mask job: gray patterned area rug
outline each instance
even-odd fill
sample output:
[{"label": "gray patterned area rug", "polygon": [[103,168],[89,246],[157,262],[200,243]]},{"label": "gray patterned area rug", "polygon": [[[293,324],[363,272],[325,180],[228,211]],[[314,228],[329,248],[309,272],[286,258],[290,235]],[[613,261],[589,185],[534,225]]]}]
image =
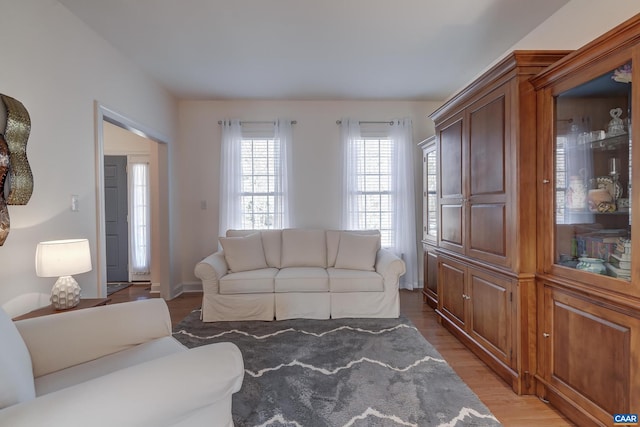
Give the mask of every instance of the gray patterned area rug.
[{"label": "gray patterned area rug", "polygon": [[232,410],[235,426],[339,427],[390,426],[500,426],[497,420],[408,319],[381,319],[291,320],[267,322],[256,321],[203,323],[199,320],[200,312],[195,310],[174,328],[174,337],[190,348],[216,342],[231,341],[239,347],[244,357],[245,373],[242,389],[233,396]]}]

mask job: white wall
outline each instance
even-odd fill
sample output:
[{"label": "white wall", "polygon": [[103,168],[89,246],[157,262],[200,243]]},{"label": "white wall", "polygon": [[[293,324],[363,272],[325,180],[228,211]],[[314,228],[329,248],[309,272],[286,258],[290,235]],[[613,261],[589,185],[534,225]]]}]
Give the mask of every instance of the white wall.
[{"label": "white wall", "polygon": [[625,21],[640,13],[640,1],[614,1],[592,0],[572,0],[497,58],[483,70],[479,70],[475,77],[459,88],[462,89],[514,50],[575,50],[580,48]]},{"label": "white wall", "polygon": [[572,0],[560,9],[553,15],[513,46],[509,51],[517,49],[577,49],[603,34],[619,24],[640,13],[640,1],[622,1],[584,0]]},{"label": "white wall", "polygon": [[[360,120],[389,120],[395,118],[410,117],[413,122],[414,144],[434,134],[433,122],[427,117],[441,102],[376,101],[183,101],[179,102],[180,142],[178,161],[180,189],[178,197],[183,217],[181,237],[183,243],[177,253],[182,253],[183,281],[187,283],[195,281],[192,269],[198,261],[213,252],[217,248],[220,147],[220,127],[217,120],[229,119],[252,120],[273,120],[277,118],[285,118],[298,121],[293,127],[293,226],[302,227],[336,228],[340,226],[341,182],[341,158],[338,119],[348,117]],[[416,146],[416,192],[418,198],[421,192],[421,152]],[[417,198],[417,218],[420,219],[421,199]],[[201,201],[206,201],[207,209],[201,210]]]},{"label": "white wall", "polygon": [[[98,280],[96,270],[96,189],[94,115],[94,101],[98,100],[105,106],[174,140],[177,132],[177,103],[172,97],[55,0],[0,0],[0,38],[3,42],[0,70],[0,92],[20,100],[28,110],[32,124],[27,151],[34,178],[34,193],[26,206],[10,206],[11,231],[5,243],[0,249],[0,304],[28,291],[49,293],[55,279],[37,278],[34,267],[35,247],[39,241],[64,238],[85,237],[90,239],[94,271],[76,276],[85,297],[97,296]],[[70,194],[80,195],[79,212],[70,212]]]}]

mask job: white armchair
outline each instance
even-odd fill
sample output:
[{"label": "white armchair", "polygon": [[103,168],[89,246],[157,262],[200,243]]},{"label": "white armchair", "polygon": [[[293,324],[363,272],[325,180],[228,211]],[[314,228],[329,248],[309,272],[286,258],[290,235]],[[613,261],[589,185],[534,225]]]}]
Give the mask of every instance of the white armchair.
[{"label": "white armchair", "polygon": [[0,308],[0,339],[2,343],[0,354],[0,425],[15,426],[184,426],[232,426],[231,397],[242,385],[244,369],[241,353],[235,345],[230,343],[213,344],[189,350],[171,336],[171,323],[166,303],[160,298],[67,312],[14,322]]}]

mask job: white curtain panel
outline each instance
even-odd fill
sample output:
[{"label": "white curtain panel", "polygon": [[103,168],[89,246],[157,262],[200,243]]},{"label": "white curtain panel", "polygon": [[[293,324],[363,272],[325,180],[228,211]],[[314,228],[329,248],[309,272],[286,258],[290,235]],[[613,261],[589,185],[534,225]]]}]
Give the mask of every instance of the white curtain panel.
[{"label": "white curtain panel", "polygon": [[414,151],[412,125],[411,120],[405,118],[394,123],[390,130],[390,137],[394,142],[393,189],[395,195],[394,200],[395,208],[394,215],[395,252],[402,257],[406,265],[406,274],[400,278],[400,288],[411,289],[422,287],[419,283],[417,248],[417,238],[415,214]]},{"label": "white curtain panel", "polygon": [[342,180],[343,184],[342,189],[342,221],[341,228],[347,230],[357,229],[359,227],[358,214],[358,201],[356,195],[358,190],[357,181],[357,168],[358,162],[356,146],[356,141],[362,138],[359,121],[348,119],[342,119],[340,127],[341,134],[343,162],[342,175]]},{"label": "white curtain panel", "polygon": [[237,120],[227,120],[222,123],[221,160],[219,220],[219,228],[218,232],[220,236],[224,236],[227,230],[240,228],[242,211],[240,194],[241,192],[241,146],[242,134],[240,122]]},{"label": "white curtain panel", "polygon": [[275,192],[280,195],[280,203],[276,203],[275,221],[274,228],[279,229],[290,227],[290,206],[292,205],[291,192],[291,184],[290,179],[292,168],[292,158],[291,154],[292,148],[292,124],[290,120],[276,120],[274,126],[274,142],[279,145],[279,173],[277,175]]},{"label": "white curtain panel", "polygon": [[149,177],[149,167],[148,163],[133,163],[131,167],[133,181],[131,198],[133,211],[131,228],[132,232],[131,240],[132,244],[131,263],[131,274],[147,274],[150,272],[150,250],[151,246],[150,237],[150,200]]}]

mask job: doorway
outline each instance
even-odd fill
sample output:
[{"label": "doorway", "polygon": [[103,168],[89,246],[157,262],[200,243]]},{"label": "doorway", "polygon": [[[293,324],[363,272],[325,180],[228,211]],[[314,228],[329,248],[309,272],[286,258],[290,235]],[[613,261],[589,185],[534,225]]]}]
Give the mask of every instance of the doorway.
[{"label": "doorway", "polygon": [[[97,194],[97,243],[96,247],[98,282],[98,295],[104,297],[107,293],[108,257],[111,265],[113,254],[108,254],[107,231],[107,198],[105,188],[107,173],[105,163],[105,156],[125,156],[130,167],[132,157],[138,160],[143,157],[148,165],[148,177],[150,192],[148,201],[150,238],[149,237],[150,268],[146,280],[151,282],[151,292],[159,293],[161,297],[168,299],[173,297],[170,284],[171,271],[169,262],[170,244],[169,234],[168,171],[168,149],[165,137],[103,106],[96,101],[95,106]],[[119,139],[119,143],[113,144],[110,132],[115,131],[125,133],[129,138]],[[141,150],[133,146],[130,138],[137,138],[147,143],[147,149]],[[128,247],[127,261],[118,261],[129,266],[132,248]],[[128,268],[128,281],[131,277],[131,268]],[[118,255],[122,254],[122,249],[118,249]],[[131,238],[126,238],[127,246]],[[131,230],[127,229],[130,237]]]}]

